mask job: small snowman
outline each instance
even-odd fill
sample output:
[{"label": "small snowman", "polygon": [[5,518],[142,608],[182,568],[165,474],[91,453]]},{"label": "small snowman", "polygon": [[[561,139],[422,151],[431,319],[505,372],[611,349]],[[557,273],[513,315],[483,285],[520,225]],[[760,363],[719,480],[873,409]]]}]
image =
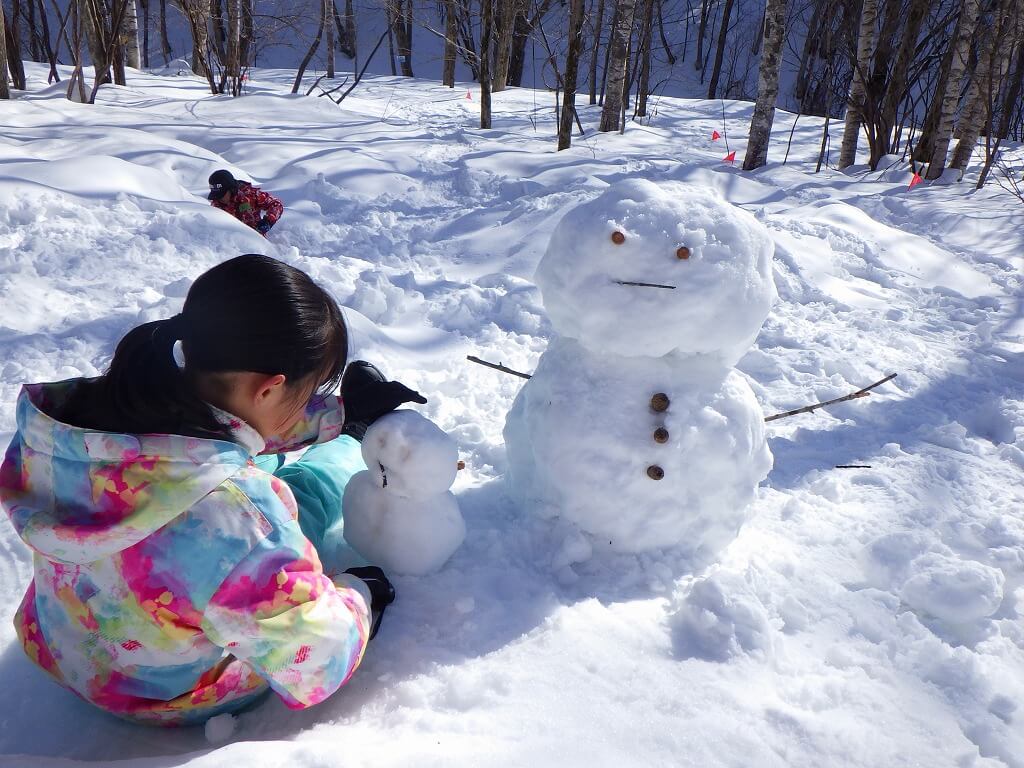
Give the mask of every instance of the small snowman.
[{"label": "small snowman", "polygon": [[747,380],[733,367],[754,341],[776,295],[772,274],[773,243],[759,221],[710,192],[689,185],[632,180],[614,184],[598,197],[571,210],[557,226],[535,276],[555,332],[534,373],[514,402],[505,426],[511,488],[524,508],[572,522],[584,535],[573,533],[564,542],[561,566],[588,559],[595,547],[631,553],[673,547],[695,567],[705,564],[734,537],[749,515],[747,508],[772,465],[761,411]]},{"label": "small snowman", "polygon": [[454,496],[449,490],[456,476],[458,456],[455,442],[434,423],[413,410],[398,410],[381,417],[368,428],[362,440],[362,454],[368,469],[355,474],[349,481],[343,498],[344,538],[353,549],[369,561],[389,572],[407,575],[424,575],[438,571],[465,539],[465,524]]}]

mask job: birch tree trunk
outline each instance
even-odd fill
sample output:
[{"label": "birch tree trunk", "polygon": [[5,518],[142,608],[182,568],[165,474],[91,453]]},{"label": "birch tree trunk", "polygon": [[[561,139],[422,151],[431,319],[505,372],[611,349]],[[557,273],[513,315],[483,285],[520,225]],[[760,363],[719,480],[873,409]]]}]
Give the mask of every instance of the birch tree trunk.
[{"label": "birch tree trunk", "polygon": [[142,10],[142,25],[141,23],[142,34],[141,51],[143,68],[148,68],[151,66],[149,52],[150,11],[150,0],[139,0]]},{"label": "birch tree trunk", "polygon": [[110,60],[104,48],[104,38],[102,20],[99,15],[98,3],[94,0],[81,0],[82,14],[85,26],[86,39],[95,74],[93,79],[100,84],[110,82]]},{"label": "birch tree trunk", "polygon": [[785,25],[788,0],[767,0],[764,23],[764,36],[759,71],[758,94],[752,118],[747,149],[742,170],[749,171],[765,165],[776,106],[779,88],[779,76],[782,59],[782,47],[785,35]]},{"label": "birch tree trunk", "polygon": [[210,15],[210,4],[202,0],[190,5],[189,15],[191,14],[190,24],[193,40],[192,59],[191,63],[193,73],[206,79],[211,85],[211,89],[214,93],[218,92],[214,79],[207,53],[209,46],[209,34],[208,30]]},{"label": "birch tree trunk", "polygon": [[962,8],[952,46],[952,56],[946,83],[940,83],[933,98],[942,99],[934,135],[934,146],[930,158],[926,177],[930,180],[938,178],[945,169],[948,150],[951,139],[956,110],[960,97],[962,79],[967,67],[971,43],[977,20],[980,4],[979,0],[963,0]]},{"label": "birch tree trunk", "polygon": [[589,91],[589,103],[592,105],[597,103],[597,83],[598,57],[601,46],[601,36],[603,28],[603,21],[605,6],[605,0],[597,0],[597,6],[596,19],[593,26],[592,49],[590,68]]},{"label": "birch tree trunk", "polygon": [[445,0],[445,7],[446,23],[442,83],[446,87],[455,88],[456,47],[457,23],[455,4],[455,0]]},{"label": "birch tree trunk", "polygon": [[911,0],[906,16],[906,20],[897,54],[892,67],[882,104],[879,111],[878,130],[879,151],[882,155],[890,153],[893,145],[893,133],[895,128],[899,107],[906,95],[909,68],[914,58],[922,25],[930,4],[928,0]]},{"label": "birch tree trunk", "polygon": [[[60,82],[61,78],[57,69],[57,54],[51,41],[51,37],[47,11],[43,0],[37,0],[42,42],[46,60],[49,65],[47,83]],[[62,25],[59,29],[57,40],[57,45],[59,50],[61,32],[66,33],[66,28],[63,24],[63,18],[58,12],[58,17]]]},{"label": "birch tree trunk", "polygon": [[412,6],[412,0],[393,0],[389,4],[389,13],[396,43],[402,76],[409,77],[414,76],[411,64],[412,32],[413,11]]},{"label": "birch tree trunk", "polygon": [[813,62],[818,56],[820,49],[820,41],[819,37],[822,18],[830,4],[827,0],[818,0],[815,4],[810,18],[807,24],[807,28],[804,38],[794,89],[794,98],[802,104],[807,93],[814,67]]},{"label": "birch tree trunk", "polygon": [[124,41],[125,57],[125,64],[129,67],[136,69],[141,68],[141,61],[139,41],[139,26],[136,0],[128,0],[121,32]]},{"label": "birch tree trunk", "polygon": [[734,4],[734,0],[726,0],[722,12],[722,18],[715,58],[708,93],[708,99],[715,99],[727,40],[732,9]]},{"label": "birch tree trunk", "polygon": [[578,65],[583,39],[584,0],[571,0],[569,27],[569,43],[565,67],[563,100],[560,115],[558,134],[558,151],[565,149],[571,145],[571,137],[573,121],[575,114],[575,98],[576,94]]},{"label": "birch tree trunk", "polygon": [[168,35],[166,13],[166,0],[159,0],[159,28],[161,44],[161,52],[164,59],[164,66],[168,65],[173,52],[169,40]]},{"label": "birch tree trunk", "polygon": [[481,0],[481,34],[479,60],[480,110],[480,129],[491,129],[491,94],[490,90],[491,82],[491,39],[493,32],[493,5],[492,0]]},{"label": "birch tree trunk", "polygon": [[495,0],[498,5],[494,70],[492,81],[492,92],[499,92],[505,89],[508,77],[512,39],[515,18],[518,13],[518,0]]},{"label": "birch tree trunk", "polygon": [[974,151],[983,125],[993,112],[995,95],[999,92],[1010,65],[1014,43],[1019,39],[1020,32],[1018,3],[1014,0],[1001,0],[990,33],[985,41],[979,44],[979,59],[964,105],[957,131],[959,139],[949,166],[964,171]]},{"label": "birch tree trunk", "polygon": [[8,62],[5,30],[6,26],[3,5],[4,4],[0,3],[0,99],[5,100],[10,100],[10,90],[8,82],[8,73],[9,67]]},{"label": "birch tree trunk", "polygon": [[645,0],[644,19],[641,36],[641,48],[639,52],[640,61],[637,94],[637,107],[634,114],[638,117],[643,117],[647,115],[647,101],[650,81],[653,29],[653,13],[656,0]]},{"label": "birch tree trunk", "polygon": [[346,0],[344,20],[339,12],[336,4],[332,3],[332,9],[336,35],[336,44],[341,53],[354,62],[354,69],[359,69],[356,61],[357,51],[357,41],[352,0]]},{"label": "birch tree trunk", "polygon": [[85,21],[82,12],[82,3],[77,1],[70,3],[68,11],[68,20],[71,31],[71,37],[69,49],[73,58],[74,68],[68,82],[66,97],[70,102],[85,103],[88,97],[85,88],[85,82],[83,70],[82,40],[85,35]]},{"label": "birch tree trunk", "polygon": [[212,39],[212,49],[222,66],[227,62],[227,42],[228,38],[224,15],[223,0],[210,0],[209,6],[210,20],[210,27]]},{"label": "birch tree trunk", "polygon": [[702,0],[699,22],[698,33],[697,48],[694,63],[695,70],[701,70],[702,64],[704,57],[704,42],[710,8],[709,0]]},{"label": "birch tree trunk", "polygon": [[[319,5],[320,15],[316,35],[299,66],[293,85],[292,94],[298,93],[305,71],[313,57],[318,49],[324,34],[324,29],[329,19],[327,8],[329,0],[320,0]],[[231,3],[236,0],[230,0]]]},{"label": "birch tree trunk", "polygon": [[984,187],[1000,145],[1004,139],[1008,137],[1011,119],[1018,107],[1024,83],[1024,40],[1018,37],[1015,48],[1014,56],[1016,60],[1014,70],[1004,94],[1001,106],[999,125],[994,129],[995,140],[993,145],[991,133],[986,144],[986,157],[976,185],[979,190]]},{"label": "birch tree trunk", "polygon": [[241,12],[241,0],[227,0],[227,57],[225,67],[225,75],[233,84],[240,76]]},{"label": "birch tree trunk", "polygon": [[331,79],[335,79],[335,29],[334,18],[335,12],[333,0],[323,0],[327,5],[326,11],[325,30],[327,38],[326,43],[327,48],[326,55],[326,78]]},{"label": "birch tree trunk", "polygon": [[38,31],[36,15],[36,3],[32,0],[26,0],[25,8],[28,12],[22,11],[25,15],[29,30],[29,36],[30,56],[33,61],[40,62],[44,61],[42,47],[40,43],[41,37]]},{"label": "birch tree trunk", "polygon": [[240,73],[254,64],[255,51],[254,0],[241,0],[241,24],[239,44],[239,61]]},{"label": "birch tree trunk", "polygon": [[865,117],[866,80],[869,74],[877,39],[878,0],[864,0],[862,10],[858,35],[857,52],[847,105],[844,131],[840,154],[839,169],[845,168],[855,163],[859,136]]},{"label": "birch tree trunk", "polygon": [[617,0],[616,9],[616,19],[609,43],[609,59],[606,69],[606,93],[601,116],[599,130],[603,132],[618,130],[620,126],[620,113],[622,109],[626,79],[626,72],[629,42],[631,37],[636,0]]}]

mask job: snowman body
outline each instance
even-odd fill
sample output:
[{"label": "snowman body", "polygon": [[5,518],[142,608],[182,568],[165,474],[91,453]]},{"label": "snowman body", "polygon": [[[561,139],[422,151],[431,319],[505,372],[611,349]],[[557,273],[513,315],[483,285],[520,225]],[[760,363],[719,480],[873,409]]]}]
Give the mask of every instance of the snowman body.
[{"label": "snowman body", "polygon": [[369,427],[362,441],[362,453],[368,469],[354,475],[346,487],[343,502],[344,536],[349,545],[369,562],[396,574],[423,575],[438,571],[461,544],[465,536],[465,524],[454,496],[449,490],[457,472],[457,448],[453,440],[437,426],[414,410],[399,410],[381,417]]},{"label": "snowman body", "polygon": [[681,185],[631,181],[611,186],[603,195],[570,211],[557,226],[536,276],[556,334],[508,415],[505,430],[511,488],[524,508],[568,520],[588,535],[594,547],[632,553],[670,547],[682,550],[694,563],[707,561],[732,540],[745,520],[758,485],[772,467],[761,411],[746,379],[733,367],[755,338],[775,296],[771,273],[772,242],[759,222],[710,193]]}]

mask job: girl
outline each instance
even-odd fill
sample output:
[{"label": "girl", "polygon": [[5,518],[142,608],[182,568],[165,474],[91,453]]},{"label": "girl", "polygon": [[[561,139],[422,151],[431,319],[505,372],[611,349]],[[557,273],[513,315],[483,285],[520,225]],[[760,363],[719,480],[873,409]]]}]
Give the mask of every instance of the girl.
[{"label": "girl", "polygon": [[[371,610],[381,612],[394,593],[378,568],[325,575],[317,551],[328,528],[339,519],[344,484],[361,466],[358,443],[342,431],[360,435],[369,421],[405,402],[426,400],[365,363],[353,364],[346,375],[347,329],[335,301],[303,272],[266,256],[246,255],[221,263],[195,280],[179,316],[138,326],[119,342],[108,372],[97,379],[25,386],[17,402],[17,431],[0,470],[0,500],[22,539],[34,550],[34,576],[15,619],[17,634],[30,658],[72,691],[107,711],[133,720],[163,723],[200,722],[216,714],[243,709],[271,688],[293,709],[321,702],[347,681],[359,663],[371,633]],[[274,454],[315,443],[300,461],[281,468]],[[269,455],[277,477],[257,467],[256,455]],[[346,408],[330,393],[340,381]],[[180,341],[184,367],[174,360],[175,342]]]}]

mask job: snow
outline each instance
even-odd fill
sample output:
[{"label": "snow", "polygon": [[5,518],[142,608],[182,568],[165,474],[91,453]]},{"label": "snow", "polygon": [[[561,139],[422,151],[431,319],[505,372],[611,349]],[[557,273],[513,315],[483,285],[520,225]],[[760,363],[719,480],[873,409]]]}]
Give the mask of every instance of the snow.
[{"label": "snow", "polygon": [[[145,320],[175,314],[191,281],[206,268],[240,252],[267,252],[306,270],[347,306],[355,357],[371,360],[431,400],[419,410],[454,438],[467,465],[452,486],[466,523],[465,541],[438,573],[394,578],[397,597],[351,683],[318,708],[292,713],[274,698],[238,716],[225,744],[211,743],[203,729],[148,730],[112,719],[55,685],[18,649],[10,621],[31,572],[30,557],[7,524],[0,524],[0,674],[10,705],[0,710],[0,762],[5,765],[266,766],[672,765],[1024,766],[1024,303],[1024,207],[995,185],[974,191],[975,170],[960,184],[919,184],[868,174],[813,173],[823,121],[801,117],[786,166],[780,163],[794,118],[780,111],[766,168],[750,174],[724,164],[710,131],[726,129],[740,155],[750,103],[661,98],[654,118],[616,135],[596,135],[597,107],[579,105],[587,135],[556,155],[550,94],[514,89],[494,95],[494,131],[479,132],[465,82],[450,90],[425,81],[370,76],[339,108],[323,99],[289,96],[289,71],[258,70],[246,98],[211,97],[200,80],[131,72],[128,88],[101,88],[97,106],[71,104],[29,63],[31,90],[5,106],[0,135],[0,444],[9,439],[19,384],[100,372],[121,333]],[[631,553],[602,551],[569,524],[522,508],[510,493],[502,427],[524,380],[466,362],[467,353],[533,373],[553,333],[533,277],[558,221],[572,208],[596,199],[611,182],[638,178],[704,187],[758,218],[775,243],[774,276],[779,295],[759,335],[737,366],[765,415],[846,394],[895,371],[899,376],[866,398],[765,425],[775,464],[750,506],[750,517],[706,571],[676,549]],[[284,198],[287,212],[268,241],[207,205],[205,180],[216,167],[231,168]],[[1021,148],[1010,145],[1006,160],[1020,164]]]},{"label": "snow", "polygon": [[396,574],[423,576],[438,571],[465,540],[466,527],[455,497],[449,490],[456,477],[458,452],[455,442],[439,427],[416,411],[400,409],[382,417],[369,426],[362,441],[362,455],[368,469],[353,476],[346,487],[343,502],[344,515],[343,534],[347,543],[368,561]]}]

